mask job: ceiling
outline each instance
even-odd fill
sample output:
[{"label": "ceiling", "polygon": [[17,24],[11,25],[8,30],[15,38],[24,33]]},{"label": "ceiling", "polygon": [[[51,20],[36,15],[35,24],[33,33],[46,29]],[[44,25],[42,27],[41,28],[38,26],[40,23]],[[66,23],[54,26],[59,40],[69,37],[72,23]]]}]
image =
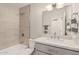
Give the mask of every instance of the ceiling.
[{"label": "ceiling", "polygon": [[[7,6],[19,8],[26,6],[32,3],[0,3],[0,6]],[[70,5],[70,2],[69,4],[67,3],[68,4],[64,3],[65,6]],[[53,3],[52,2],[52,4],[53,4]]]},{"label": "ceiling", "polygon": [[9,6],[20,8],[30,4],[31,3],[0,3],[0,5]]}]

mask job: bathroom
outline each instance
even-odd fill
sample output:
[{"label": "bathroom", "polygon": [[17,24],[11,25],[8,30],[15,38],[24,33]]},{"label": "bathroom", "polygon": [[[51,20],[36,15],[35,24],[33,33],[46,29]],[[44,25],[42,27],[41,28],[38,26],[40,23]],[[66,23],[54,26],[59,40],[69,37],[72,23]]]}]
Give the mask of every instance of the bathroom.
[{"label": "bathroom", "polygon": [[79,19],[78,21],[79,15],[79,3],[0,3],[0,25],[1,23],[0,28],[0,55],[79,55],[79,35],[78,37],[79,33]]}]

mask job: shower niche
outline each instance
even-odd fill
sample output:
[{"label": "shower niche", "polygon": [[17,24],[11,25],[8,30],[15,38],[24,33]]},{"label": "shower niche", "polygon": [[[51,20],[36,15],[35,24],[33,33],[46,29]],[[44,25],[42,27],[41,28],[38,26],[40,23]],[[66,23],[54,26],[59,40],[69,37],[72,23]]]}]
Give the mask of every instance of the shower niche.
[{"label": "shower niche", "polygon": [[71,14],[71,18],[68,22],[68,19],[66,19],[65,26],[66,24],[65,28],[66,26],[65,33],[66,36],[70,36],[71,38],[78,39],[79,29],[79,23],[78,18],[79,20],[79,14],[76,12],[75,12]]}]

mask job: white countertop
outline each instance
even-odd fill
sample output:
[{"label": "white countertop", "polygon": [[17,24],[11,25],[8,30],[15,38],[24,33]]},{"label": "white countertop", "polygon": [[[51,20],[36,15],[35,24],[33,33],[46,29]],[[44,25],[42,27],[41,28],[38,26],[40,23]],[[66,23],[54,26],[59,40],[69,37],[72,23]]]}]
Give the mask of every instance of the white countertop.
[{"label": "white countertop", "polygon": [[36,42],[44,44],[53,46],[60,47],[73,50],[78,51],[79,51],[79,43],[78,45],[75,41],[74,43],[74,40],[70,40],[66,39],[68,40],[64,39],[51,39],[44,37],[39,37],[41,38],[33,39],[34,42]]}]

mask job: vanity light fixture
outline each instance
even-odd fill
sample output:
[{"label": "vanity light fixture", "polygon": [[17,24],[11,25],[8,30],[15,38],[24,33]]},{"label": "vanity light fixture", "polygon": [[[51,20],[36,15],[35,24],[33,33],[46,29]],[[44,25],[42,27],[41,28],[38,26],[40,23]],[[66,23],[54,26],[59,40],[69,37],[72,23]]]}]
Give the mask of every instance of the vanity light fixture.
[{"label": "vanity light fixture", "polygon": [[50,11],[53,10],[52,4],[50,4],[46,6],[46,10]]},{"label": "vanity light fixture", "polygon": [[46,10],[50,11],[56,8],[63,8],[64,7],[64,3],[52,3],[54,4],[49,4],[46,6]]},{"label": "vanity light fixture", "polygon": [[56,8],[63,8],[64,7],[64,3],[57,3],[56,6]]}]

